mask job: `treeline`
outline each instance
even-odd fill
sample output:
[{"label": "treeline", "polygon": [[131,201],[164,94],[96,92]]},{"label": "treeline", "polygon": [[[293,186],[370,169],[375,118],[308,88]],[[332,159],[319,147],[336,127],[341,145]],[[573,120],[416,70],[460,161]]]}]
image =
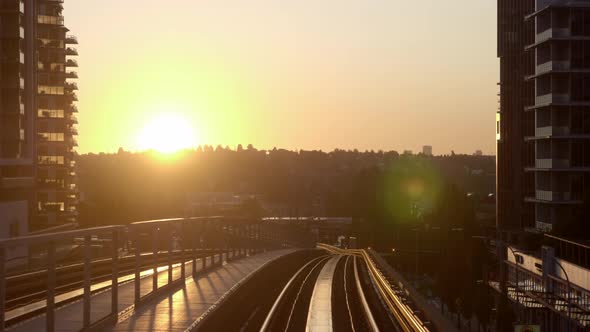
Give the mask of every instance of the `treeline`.
[{"label": "treeline", "polygon": [[87,226],[129,222],[139,220],[183,215],[194,193],[225,192],[244,195],[254,195],[266,215],[317,216],[354,216],[356,196],[360,176],[374,169],[382,170],[390,168],[405,160],[422,160],[435,170],[441,179],[452,179],[460,190],[484,195],[494,191],[494,157],[459,155],[428,157],[420,156],[401,156],[395,151],[375,151],[337,150],[330,152],[314,151],[258,150],[251,146],[244,149],[240,146],[235,150],[219,147],[205,146],[170,157],[162,157],[152,152],[132,153],[121,150],[115,154],[88,154],[78,156],[77,160],[79,189],[81,193],[80,223]]}]

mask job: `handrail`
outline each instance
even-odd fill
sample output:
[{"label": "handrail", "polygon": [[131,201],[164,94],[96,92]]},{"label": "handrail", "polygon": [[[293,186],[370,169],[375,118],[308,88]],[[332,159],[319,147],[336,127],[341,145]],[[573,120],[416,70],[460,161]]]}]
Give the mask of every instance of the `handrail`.
[{"label": "handrail", "polygon": [[548,234],[544,234],[545,237],[549,238],[563,242],[573,245],[581,247],[585,249],[590,249],[590,246],[577,242],[559,237],[552,235]]},{"label": "handrail", "polygon": [[[5,316],[7,267],[12,255],[12,247],[30,251],[29,245],[44,243],[47,256],[44,260],[47,265],[46,273],[47,281],[46,330],[53,330],[56,316],[55,291],[58,283],[57,276],[59,250],[64,251],[60,245],[61,241],[76,242],[82,250],[83,257],[81,263],[84,275],[83,298],[83,327],[88,328],[91,324],[91,309],[92,256],[93,236],[105,234],[112,245],[104,248],[102,255],[109,257],[112,265],[111,289],[112,289],[111,311],[104,319],[116,319],[118,312],[118,275],[120,254],[122,249],[134,257],[135,304],[148,300],[173,284],[184,283],[185,275],[185,264],[180,265],[180,278],[173,278],[172,270],[173,260],[173,252],[179,252],[181,261],[192,261],[193,273],[197,273],[197,249],[206,249],[215,248],[220,251],[218,264],[222,263],[223,254],[229,259],[230,248],[233,253],[232,260],[237,252],[255,254],[261,246],[271,248],[284,245],[283,233],[279,232],[272,228],[262,227],[257,218],[239,218],[215,216],[211,217],[191,217],[141,221],[126,225],[115,225],[33,235],[4,239],[0,239],[0,332],[4,331],[6,326]],[[152,252],[152,291],[142,295],[139,282],[141,278],[140,271],[143,252]],[[158,284],[158,271],[165,253],[168,267],[168,280],[164,287]],[[202,258],[202,270],[207,268],[206,264],[207,258]],[[211,262],[212,267],[215,263],[213,251]],[[176,227],[183,228],[180,232]]]},{"label": "handrail", "polygon": [[65,239],[69,239],[82,236],[93,235],[115,231],[120,231],[126,227],[118,224],[113,226],[106,226],[84,229],[50,233],[44,234],[9,238],[0,240],[0,248],[9,248],[17,246],[42,242],[47,242]]}]

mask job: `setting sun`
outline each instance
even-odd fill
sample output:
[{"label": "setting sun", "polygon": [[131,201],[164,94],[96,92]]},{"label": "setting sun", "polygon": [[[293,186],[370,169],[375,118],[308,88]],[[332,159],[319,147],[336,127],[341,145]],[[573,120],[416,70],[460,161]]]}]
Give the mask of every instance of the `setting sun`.
[{"label": "setting sun", "polygon": [[140,150],[155,150],[164,153],[171,153],[194,146],[195,140],[193,129],[184,118],[176,115],[167,114],[163,114],[150,121],[140,134],[138,138],[138,146]]}]

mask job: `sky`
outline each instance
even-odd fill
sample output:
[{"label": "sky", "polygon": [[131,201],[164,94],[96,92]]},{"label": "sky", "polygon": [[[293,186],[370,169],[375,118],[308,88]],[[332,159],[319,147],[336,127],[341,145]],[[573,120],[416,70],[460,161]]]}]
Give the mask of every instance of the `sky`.
[{"label": "sky", "polygon": [[[184,140],[182,146],[251,144],[260,149],[280,148],[330,151],[335,148],[367,150],[421,150],[422,145],[432,145],[435,154],[472,153],[479,148],[488,154],[495,154],[495,113],[498,106],[498,61],[496,57],[496,2],[491,0],[415,1],[381,0],[89,0],[78,1],[70,0],[65,3],[66,26],[79,38],[79,145],[78,152],[112,152],[121,147],[127,150],[142,150],[159,140]],[[176,135],[165,124],[179,124],[184,132]]]}]

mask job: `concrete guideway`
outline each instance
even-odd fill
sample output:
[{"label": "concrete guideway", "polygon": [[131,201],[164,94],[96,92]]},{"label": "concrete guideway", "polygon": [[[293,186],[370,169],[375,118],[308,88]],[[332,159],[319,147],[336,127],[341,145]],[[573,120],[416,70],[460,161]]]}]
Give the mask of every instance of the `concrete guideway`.
[{"label": "concrete guideway", "polygon": [[323,267],[316,281],[309,308],[306,331],[333,331],[332,320],[332,286],[337,264],[342,257],[339,255],[331,258]]}]

